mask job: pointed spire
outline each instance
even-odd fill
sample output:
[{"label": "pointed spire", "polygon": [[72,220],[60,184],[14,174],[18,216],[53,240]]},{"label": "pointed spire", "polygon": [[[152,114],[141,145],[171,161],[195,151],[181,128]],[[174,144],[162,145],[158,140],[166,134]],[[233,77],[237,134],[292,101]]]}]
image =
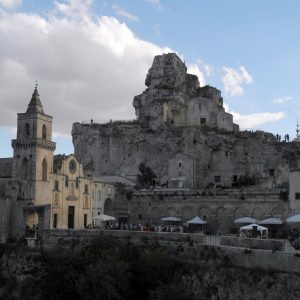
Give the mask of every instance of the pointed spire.
[{"label": "pointed spire", "polygon": [[44,114],[43,107],[40,100],[38,90],[37,88],[38,86],[37,80],[36,83],[34,91],[32,95],[32,97],[27,109],[26,113],[40,113]]}]

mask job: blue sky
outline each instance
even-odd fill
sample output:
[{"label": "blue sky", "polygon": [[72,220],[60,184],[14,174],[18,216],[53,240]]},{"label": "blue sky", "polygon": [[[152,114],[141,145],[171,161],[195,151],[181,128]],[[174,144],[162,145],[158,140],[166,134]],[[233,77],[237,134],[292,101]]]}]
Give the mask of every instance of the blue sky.
[{"label": "blue sky", "polygon": [[0,157],[11,156],[10,139],[15,136],[16,113],[25,111],[35,84],[35,79],[39,79],[39,89],[45,112],[54,117],[54,139],[57,143],[57,153],[72,153],[73,149],[70,135],[72,123],[87,120],[134,119],[134,111],[131,105],[133,97],[144,90],[144,80],[154,56],[163,52],[176,51],[186,62],[189,72],[199,76],[201,84],[209,84],[221,90],[227,110],[233,114],[235,121],[245,128],[295,136],[295,127],[300,108],[298,83],[300,76],[300,36],[299,1],[254,0],[250,1],[230,0],[212,0],[208,1],[196,0],[183,1],[175,0],[136,0],[110,1],[72,0],[68,1],[0,0],[0,103],[3,108],[0,112]]}]

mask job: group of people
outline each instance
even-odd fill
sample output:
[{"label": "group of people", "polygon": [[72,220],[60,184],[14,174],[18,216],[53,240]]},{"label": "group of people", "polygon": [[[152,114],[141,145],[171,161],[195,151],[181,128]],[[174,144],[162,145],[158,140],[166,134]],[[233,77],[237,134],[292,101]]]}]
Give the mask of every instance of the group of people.
[{"label": "group of people", "polygon": [[[283,142],[284,141],[285,142],[289,142],[289,134],[285,134]],[[281,135],[277,134],[276,135],[276,140],[277,142],[281,142]]]},{"label": "group of people", "polygon": [[135,224],[120,223],[116,222],[115,223],[111,222],[106,222],[105,227],[106,230],[120,230],[139,231],[143,231],[164,232],[184,232],[184,227],[181,225],[169,224],[157,225],[153,225],[145,224],[147,225],[139,224],[135,225]]}]

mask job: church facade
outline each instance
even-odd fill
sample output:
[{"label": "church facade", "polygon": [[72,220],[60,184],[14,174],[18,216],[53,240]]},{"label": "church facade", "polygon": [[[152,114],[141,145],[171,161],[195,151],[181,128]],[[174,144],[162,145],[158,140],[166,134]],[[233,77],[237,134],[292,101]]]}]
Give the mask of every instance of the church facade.
[{"label": "church facade", "polygon": [[52,228],[71,229],[83,229],[92,224],[93,216],[104,212],[105,201],[111,201],[114,196],[114,185],[102,182],[84,173],[83,167],[74,155],[54,155],[56,144],[52,140],[52,117],[44,113],[36,85],[26,112],[18,114],[17,129],[17,138],[12,140],[13,158],[0,159],[0,224],[1,242],[5,241],[10,237],[15,238],[22,237],[25,233],[25,229],[36,227],[40,230]]}]

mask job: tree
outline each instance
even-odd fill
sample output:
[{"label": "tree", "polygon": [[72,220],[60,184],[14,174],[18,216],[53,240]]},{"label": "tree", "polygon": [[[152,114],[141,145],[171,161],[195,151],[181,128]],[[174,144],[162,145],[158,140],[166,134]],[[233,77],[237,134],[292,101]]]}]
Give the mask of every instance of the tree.
[{"label": "tree", "polygon": [[153,181],[156,177],[156,175],[149,166],[148,166],[143,162],[141,163],[140,163],[138,167],[139,169],[138,178],[138,182],[141,187],[148,187],[152,185],[153,185]]}]

